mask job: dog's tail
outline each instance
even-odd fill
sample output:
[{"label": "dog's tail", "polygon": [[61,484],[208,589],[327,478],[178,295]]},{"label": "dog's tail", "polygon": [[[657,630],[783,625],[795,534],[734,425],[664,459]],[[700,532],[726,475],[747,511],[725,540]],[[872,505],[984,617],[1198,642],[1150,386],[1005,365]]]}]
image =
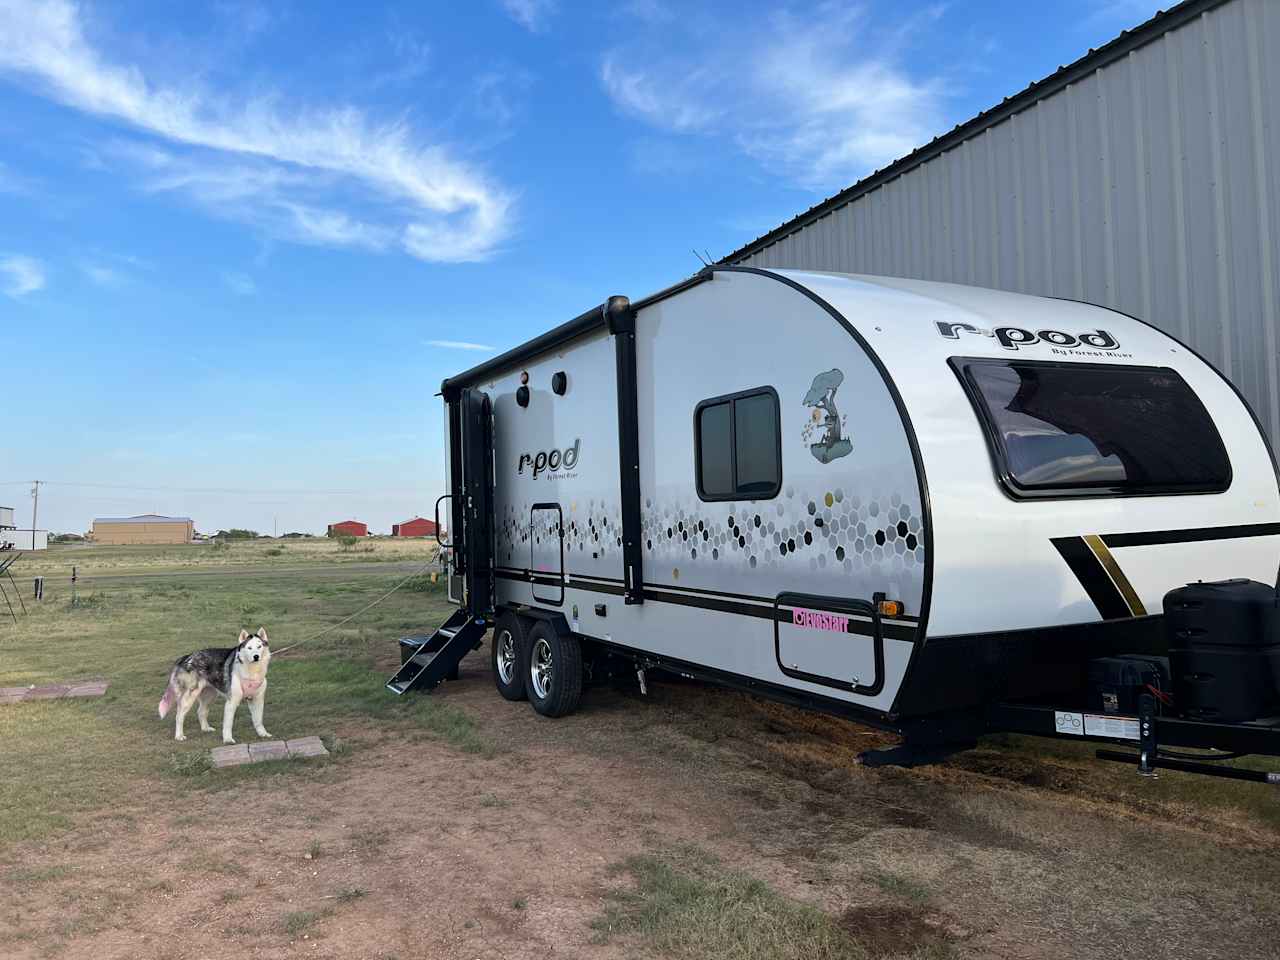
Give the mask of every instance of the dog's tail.
[{"label": "dog's tail", "polygon": [[164,719],[169,711],[173,708],[178,696],[178,692],[176,682],[176,670],[171,673],[168,685],[159,703],[158,708],[159,718]]}]

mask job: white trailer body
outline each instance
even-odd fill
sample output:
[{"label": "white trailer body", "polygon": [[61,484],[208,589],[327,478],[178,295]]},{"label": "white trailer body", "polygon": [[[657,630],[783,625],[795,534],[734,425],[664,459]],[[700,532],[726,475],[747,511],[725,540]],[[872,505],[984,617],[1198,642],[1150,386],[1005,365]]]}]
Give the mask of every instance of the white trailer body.
[{"label": "white trailer body", "polygon": [[1280,551],[1280,492],[1274,458],[1252,413],[1229,382],[1191,350],[1144,322],[1093,305],[939,283],[833,274],[716,267],[633,306],[621,297],[446,383],[452,530],[459,532],[451,590],[483,630],[504,613],[519,644],[507,665],[537,678],[526,635],[537,622],[583,646],[894,727],[1008,700],[1073,694],[1090,657],[1159,651],[1164,594],[1190,581],[1238,578],[1275,582]]}]

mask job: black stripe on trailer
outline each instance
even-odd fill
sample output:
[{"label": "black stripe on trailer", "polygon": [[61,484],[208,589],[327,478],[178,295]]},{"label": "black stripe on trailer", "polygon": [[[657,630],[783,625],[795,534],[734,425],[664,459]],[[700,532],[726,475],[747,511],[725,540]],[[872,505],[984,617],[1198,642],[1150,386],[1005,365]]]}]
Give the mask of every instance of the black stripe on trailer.
[{"label": "black stripe on trailer", "polygon": [[[730,598],[737,595],[704,595],[670,590],[662,585],[645,584],[645,600],[660,602],[771,621],[788,621],[792,615],[789,607],[787,613],[782,613],[777,598],[755,597]],[[625,589],[621,582],[571,577],[565,579],[566,588],[623,597]],[[914,622],[896,619],[882,621],[882,631],[885,638],[907,642],[915,642],[918,628]],[[559,584],[561,579],[513,568],[500,568],[496,574],[499,578],[517,582]],[[848,632],[860,636],[873,636],[873,625],[870,615],[858,617],[851,615]]]},{"label": "black stripe on trailer", "polygon": [[1078,580],[1104,620],[1129,618],[1133,615],[1120,590],[1108,574],[1096,555],[1089,547],[1083,537],[1062,537],[1050,539],[1053,544]]},{"label": "black stripe on trailer", "polygon": [[1147,531],[1101,535],[1102,541],[1111,548],[1188,543],[1280,535],[1280,523],[1260,523],[1214,527],[1188,528],[1175,530]]}]

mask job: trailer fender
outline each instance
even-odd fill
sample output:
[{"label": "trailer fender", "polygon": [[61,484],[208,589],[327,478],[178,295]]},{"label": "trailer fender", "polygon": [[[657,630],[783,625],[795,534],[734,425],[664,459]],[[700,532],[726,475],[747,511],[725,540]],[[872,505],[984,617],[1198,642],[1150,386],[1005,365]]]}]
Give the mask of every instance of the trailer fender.
[{"label": "trailer fender", "polygon": [[513,605],[507,609],[519,616],[535,621],[548,623],[559,635],[564,636],[573,634],[563,613],[558,611],[551,611],[535,607],[522,605]]}]

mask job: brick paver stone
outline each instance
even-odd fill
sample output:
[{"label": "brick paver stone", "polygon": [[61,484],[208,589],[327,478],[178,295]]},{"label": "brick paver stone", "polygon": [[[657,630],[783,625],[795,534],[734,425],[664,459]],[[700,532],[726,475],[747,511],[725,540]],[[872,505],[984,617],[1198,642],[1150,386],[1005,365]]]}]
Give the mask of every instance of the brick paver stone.
[{"label": "brick paver stone", "polygon": [[68,685],[60,684],[54,685],[38,686],[29,690],[25,699],[30,700],[54,699],[63,697],[69,692],[70,688]]},{"label": "brick paver stone", "polygon": [[250,763],[251,759],[248,744],[233,744],[214,748],[211,752],[211,757],[214,768],[221,768]]},{"label": "brick paver stone", "polygon": [[328,756],[328,751],[318,736],[311,736],[287,741],[286,745],[288,749],[289,756],[293,758]]},{"label": "brick paver stone", "polygon": [[91,681],[72,686],[68,691],[66,696],[71,697],[91,697],[104,695],[108,686],[108,681]]},{"label": "brick paver stone", "polygon": [[251,759],[255,762],[265,760],[284,759],[288,758],[288,751],[284,742],[278,741],[261,741],[248,744]]}]

